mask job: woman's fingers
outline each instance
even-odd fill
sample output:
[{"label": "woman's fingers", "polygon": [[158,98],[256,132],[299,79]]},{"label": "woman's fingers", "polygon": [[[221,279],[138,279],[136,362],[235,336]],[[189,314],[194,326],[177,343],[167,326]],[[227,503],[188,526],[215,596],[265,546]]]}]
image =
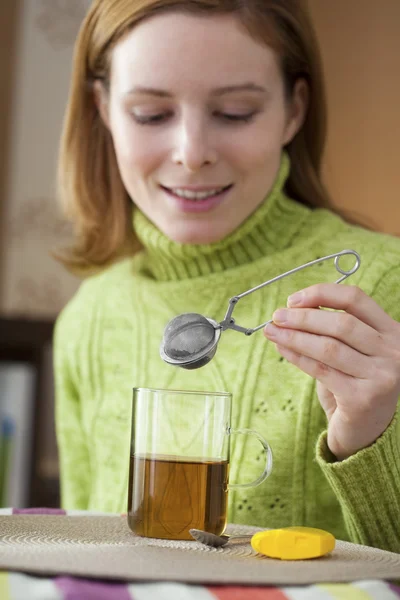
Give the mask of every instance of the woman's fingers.
[{"label": "woman's fingers", "polygon": [[382,335],[371,327],[350,314],[341,312],[335,312],[312,308],[291,308],[287,309],[279,309],[274,313],[273,318],[274,323],[279,326],[321,335],[337,339],[343,342],[352,348],[366,355],[371,356],[382,354],[384,352]]},{"label": "woman's fingers", "polygon": [[338,284],[323,283],[314,285],[297,292],[289,297],[288,302],[288,307],[306,307],[313,308],[324,307],[338,310],[342,310],[352,315],[374,329],[382,333],[390,332],[393,326],[393,321],[378,304],[358,287]]},{"label": "woman's fingers", "polygon": [[[277,326],[272,323],[266,326],[265,331],[266,337],[281,347],[285,348],[303,357],[311,359],[330,368],[348,375],[362,379],[366,379],[371,376],[371,358],[364,355],[342,342],[336,339],[322,335],[318,335],[302,331],[298,331]],[[323,367],[318,367],[321,375],[323,373]]]},{"label": "woman's fingers", "polygon": [[[318,381],[329,389],[331,393],[336,395],[351,394],[356,392],[356,379],[350,375],[339,372],[335,369],[319,361],[296,352],[290,348],[277,344],[277,349],[279,353],[291,363]],[[332,406],[329,412],[333,412]],[[327,414],[328,418],[331,416]]]}]

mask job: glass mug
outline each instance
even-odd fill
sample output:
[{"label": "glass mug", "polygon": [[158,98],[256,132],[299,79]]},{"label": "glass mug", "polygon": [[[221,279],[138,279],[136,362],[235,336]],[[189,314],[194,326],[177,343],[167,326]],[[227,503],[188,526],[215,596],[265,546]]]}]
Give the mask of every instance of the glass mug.
[{"label": "glass mug", "polygon": [[[219,535],[225,530],[227,519],[227,503],[228,489],[246,488],[260,485],[269,475],[272,468],[272,454],[269,445],[258,433],[248,429],[231,430],[231,417],[232,395],[228,393],[220,393],[134,388],[133,398],[128,500],[128,525],[135,534],[146,537],[179,540],[193,540],[188,530],[196,528]],[[236,484],[228,483],[231,434],[254,435],[260,442],[265,452],[265,468],[255,482]]]}]

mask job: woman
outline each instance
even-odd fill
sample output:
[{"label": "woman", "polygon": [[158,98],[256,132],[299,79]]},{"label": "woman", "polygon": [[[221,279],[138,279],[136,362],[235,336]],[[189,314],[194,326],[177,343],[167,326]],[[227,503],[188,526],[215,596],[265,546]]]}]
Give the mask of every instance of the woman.
[{"label": "woman", "polygon": [[[83,25],[76,46],[71,88],[60,157],[60,189],[67,211],[76,226],[76,244],[62,259],[68,268],[86,269],[90,274],[58,320],[55,341],[57,420],[63,506],[122,513],[126,508],[132,386],[234,392],[233,427],[251,427],[266,437],[274,451],[275,469],[265,484],[254,489],[230,492],[229,521],[271,527],[306,525],[328,529],[339,538],[400,552],[400,434],[396,408],[400,390],[399,293],[400,240],[351,226],[333,212],[319,175],[325,136],[325,102],[318,50],[307,13],[298,0],[237,1],[233,0],[95,0]],[[165,323],[182,312],[195,312],[222,320],[229,298],[296,266],[351,247],[361,255],[363,265],[347,284],[333,285],[337,276],[332,263],[324,262],[253,294],[234,309],[238,323],[250,327],[265,322],[274,312],[274,323],[249,338],[231,330],[223,334],[216,357],[199,371],[185,371],[162,363],[158,349]],[[261,468],[259,448],[239,438],[233,447],[230,480],[237,483],[256,478]]]}]

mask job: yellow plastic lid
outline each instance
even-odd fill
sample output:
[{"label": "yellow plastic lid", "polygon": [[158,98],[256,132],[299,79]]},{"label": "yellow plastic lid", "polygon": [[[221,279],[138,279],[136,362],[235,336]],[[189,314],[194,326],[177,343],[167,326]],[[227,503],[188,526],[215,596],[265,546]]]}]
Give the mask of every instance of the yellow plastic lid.
[{"label": "yellow plastic lid", "polygon": [[286,527],[288,528],[274,529],[259,532],[254,535],[251,540],[252,548],[259,553],[272,558],[278,558],[284,560],[301,560],[319,557],[331,552],[335,547],[335,537],[330,533],[321,529],[306,527]]}]

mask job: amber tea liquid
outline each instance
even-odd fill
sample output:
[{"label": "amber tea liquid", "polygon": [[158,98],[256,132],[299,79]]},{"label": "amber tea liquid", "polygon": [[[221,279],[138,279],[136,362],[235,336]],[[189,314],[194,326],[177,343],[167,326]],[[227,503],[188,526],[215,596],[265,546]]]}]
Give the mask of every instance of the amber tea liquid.
[{"label": "amber tea liquid", "polygon": [[147,537],[169,539],[193,540],[188,529],[195,528],[204,530],[220,535],[226,526],[227,506],[227,494],[229,466],[227,461],[213,462],[180,457],[160,456],[140,456],[132,455],[130,459],[128,502],[128,524],[134,533]]}]

